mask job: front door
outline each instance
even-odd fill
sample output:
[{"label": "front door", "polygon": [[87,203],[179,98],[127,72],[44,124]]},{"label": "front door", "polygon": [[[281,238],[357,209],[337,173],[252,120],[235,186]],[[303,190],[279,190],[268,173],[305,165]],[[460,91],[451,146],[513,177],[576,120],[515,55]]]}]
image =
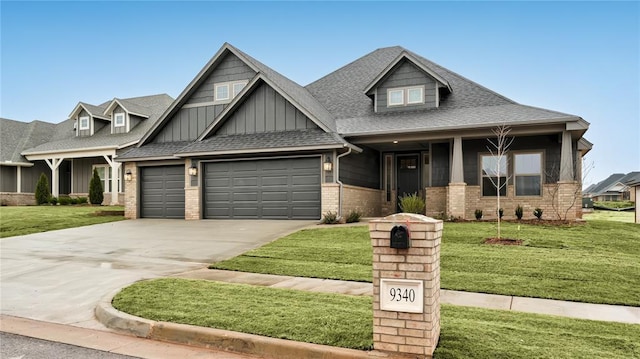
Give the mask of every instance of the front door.
[{"label": "front door", "polygon": [[[420,179],[420,173],[421,175],[420,167],[419,154],[411,154],[407,155],[396,155],[397,177],[397,193],[398,197],[416,193],[417,194],[421,194]],[[399,205],[399,199],[398,202],[398,210],[400,210]]]}]

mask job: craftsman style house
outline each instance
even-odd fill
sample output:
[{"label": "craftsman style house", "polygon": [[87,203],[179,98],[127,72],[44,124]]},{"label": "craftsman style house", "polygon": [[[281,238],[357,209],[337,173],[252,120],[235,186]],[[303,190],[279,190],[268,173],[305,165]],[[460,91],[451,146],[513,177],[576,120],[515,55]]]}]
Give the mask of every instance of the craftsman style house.
[{"label": "craftsman style house", "polygon": [[[370,217],[397,212],[399,195],[415,193],[426,198],[426,215],[471,218],[475,209],[483,209],[486,214],[496,213],[496,189],[489,180],[499,177],[509,185],[500,189],[505,216],[513,216],[514,207],[522,204],[528,217],[537,206],[550,213],[553,208],[567,209],[569,220],[580,214],[580,159],[592,146],[583,137],[589,124],[578,116],[519,104],[401,47],[380,48],[358,59],[304,87],[287,78],[231,45],[225,43],[132,149],[122,153],[115,147],[108,153],[95,153],[115,172],[118,160],[124,163],[126,217],[209,219],[231,218],[318,219],[329,210],[343,215],[355,209]],[[123,105],[110,103],[100,112],[80,104],[72,114],[78,125],[77,136],[88,136],[116,124],[115,110]],[[496,160],[486,148],[493,129],[501,125],[509,126],[514,140],[499,172],[494,171]],[[49,151],[61,149],[44,145],[24,153],[28,159],[70,158],[79,154],[74,146],[73,156],[49,155]],[[131,109],[129,115],[144,112]]]},{"label": "craftsman style house", "polygon": [[33,204],[36,183],[41,173],[47,175],[51,190],[52,196],[68,195],[73,196],[87,196],[90,180],[95,167],[103,183],[105,194],[104,204],[114,204],[123,203],[125,183],[121,168],[121,163],[113,160],[120,154],[136,144],[173,101],[167,94],[123,99],[115,98],[97,106],[81,102],[77,104],[66,121],[57,124],[53,124],[37,121],[26,123],[4,119],[0,119],[2,138],[0,157],[0,190],[3,204]]}]

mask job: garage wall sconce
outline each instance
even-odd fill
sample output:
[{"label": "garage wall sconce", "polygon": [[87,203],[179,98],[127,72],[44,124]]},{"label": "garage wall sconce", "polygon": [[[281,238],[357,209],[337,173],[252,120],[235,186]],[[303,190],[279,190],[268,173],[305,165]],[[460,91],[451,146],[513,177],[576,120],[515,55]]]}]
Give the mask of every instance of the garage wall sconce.
[{"label": "garage wall sconce", "polygon": [[125,180],[127,181],[131,181],[132,179],[132,174],[131,170],[127,170],[125,174]]},{"label": "garage wall sconce", "polygon": [[327,156],[325,162],[323,163],[323,167],[324,171],[332,171],[332,163],[330,157]]},{"label": "garage wall sconce", "polygon": [[197,176],[198,170],[196,166],[193,166],[188,169],[188,172],[191,177],[192,176]]}]

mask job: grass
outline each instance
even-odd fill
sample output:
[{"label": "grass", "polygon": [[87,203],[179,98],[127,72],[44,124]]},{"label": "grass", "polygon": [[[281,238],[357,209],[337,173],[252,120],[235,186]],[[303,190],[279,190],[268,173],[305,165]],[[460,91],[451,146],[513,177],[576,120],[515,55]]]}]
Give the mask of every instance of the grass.
[{"label": "grass", "polygon": [[122,211],[124,207],[112,206],[107,207],[93,206],[5,206],[0,208],[0,238],[30,234],[55,230],[123,220],[124,216],[95,216],[94,212],[111,210],[116,211]]},{"label": "grass", "polygon": [[[552,226],[503,223],[502,232],[504,237],[524,239],[524,246],[483,245],[484,239],[495,235],[495,223],[481,222],[445,223],[441,251],[441,287],[446,289],[586,302],[640,306],[640,227],[634,224],[600,221],[589,221],[585,224],[572,226]],[[371,248],[367,227],[336,228],[303,230],[229,260],[213,264],[211,268],[263,273],[360,281],[371,281]]]},{"label": "grass", "polygon": [[[204,281],[168,278],[139,282],[125,289],[112,300],[114,307],[125,312],[153,320],[174,322],[250,333],[272,337],[357,349],[370,349],[372,345],[372,305],[370,297],[358,297]],[[441,312],[441,336],[434,357],[438,359],[447,358],[581,358],[589,357],[628,358],[640,358],[640,326],[636,325],[582,320],[523,313],[443,305]]]},{"label": "grass", "polygon": [[584,213],[583,216],[584,219],[589,221],[596,220],[611,221],[629,223],[634,223],[635,219],[635,212],[631,211],[611,211],[599,210],[595,210],[590,213]]}]

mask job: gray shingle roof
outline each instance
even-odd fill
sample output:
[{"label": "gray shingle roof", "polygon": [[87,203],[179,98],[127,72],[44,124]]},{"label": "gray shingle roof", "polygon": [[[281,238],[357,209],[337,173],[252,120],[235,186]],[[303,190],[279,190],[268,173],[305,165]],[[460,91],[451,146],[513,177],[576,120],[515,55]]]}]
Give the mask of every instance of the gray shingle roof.
[{"label": "gray shingle roof", "polygon": [[307,130],[259,133],[238,135],[230,135],[214,136],[202,141],[194,142],[181,149],[177,154],[207,153],[249,150],[261,150],[308,147],[325,147],[338,148],[344,146],[344,141],[334,134],[325,132],[319,129]]},{"label": "gray shingle roof", "polygon": [[26,163],[30,162],[20,154],[25,149],[40,145],[50,140],[54,132],[55,124],[39,121],[33,121],[28,123],[2,118],[0,118],[0,162]]},{"label": "gray shingle roof", "polygon": [[131,112],[137,114],[149,116],[150,112],[153,112],[150,108],[140,105],[129,100],[116,98],[120,104],[124,107],[127,112]]},{"label": "gray shingle roof", "polygon": [[[338,133],[345,135],[391,131],[402,131],[411,132],[415,131],[454,128],[462,126],[492,126],[496,124],[511,123],[516,124],[531,121],[559,121],[578,117],[568,114],[521,105],[422,57],[401,47],[396,46],[376,50],[320,79],[306,86],[310,93],[322,103],[336,118]],[[424,66],[432,70],[448,81],[453,92],[442,99],[439,108],[427,110],[399,112],[391,114],[374,113],[372,101],[362,90],[404,51],[412,55]]]},{"label": "gray shingle roof", "polygon": [[592,188],[591,187],[588,193],[595,195],[601,194],[605,192],[612,186],[620,181],[626,175],[622,173],[617,173],[611,175],[604,180],[598,183]]},{"label": "gray shingle roof", "polygon": [[[174,100],[169,96],[165,94],[131,98],[124,100],[138,106],[146,108],[149,118],[142,121],[128,133],[118,134],[111,134],[110,126],[106,126],[101,129],[92,136],[82,137],[76,137],[73,128],[73,120],[70,119],[57,125],[51,141],[22,152],[24,154],[32,154],[44,152],[63,151],[79,150],[91,148],[106,147],[113,147],[118,148],[139,141],[140,139],[171,103]],[[99,106],[93,106],[93,109],[102,108],[102,112],[111,101],[107,101]]]},{"label": "gray shingle roof", "polygon": [[133,147],[121,155],[118,156],[117,160],[128,160],[140,158],[165,158],[172,157],[183,148],[193,143],[189,141],[183,141],[179,142],[150,143],[140,147]]},{"label": "gray shingle roof", "polygon": [[104,104],[100,106],[97,106],[82,102],[79,103],[91,114],[89,115],[96,116],[102,118],[106,116],[103,114],[106,107]]}]

